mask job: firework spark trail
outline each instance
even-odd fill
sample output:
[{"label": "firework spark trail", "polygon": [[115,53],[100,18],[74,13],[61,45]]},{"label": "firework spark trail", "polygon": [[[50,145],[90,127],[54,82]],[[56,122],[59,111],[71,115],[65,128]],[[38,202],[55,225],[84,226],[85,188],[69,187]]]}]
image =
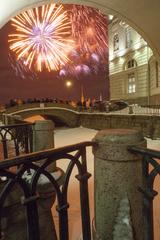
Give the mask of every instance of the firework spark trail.
[{"label": "firework spark trail", "polygon": [[16,33],[14,34],[9,34],[9,39],[10,49],[15,52],[18,60],[22,58],[25,59],[26,64],[31,68],[34,64],[36,70],[41,71],[45,68],[49,71],[54,70],[59,70],[60,66],[66,64],[69,60],[68,55],[74,47],[74,42],[69,36],[71,35],[70,22],[67,15],[67,12],[63,10],[63,6],[59,5],[57,8],[55,4],[48,5],[44,5],[41,7],[29,10],[19,15],[12,19],[12,25],[15,29]]},{"label": "firework spark trail", "polygon": [[35,71],[31,71],[31,69],[29,69],[25,63],[26,62],[22,59],[16,61],[15,56],[13,54],[9,53],[8,58],[8,60],[12,69],[17,77],[20,77],[24,79],[29,79],[34,80],[38,78],[38,77]]},{"label": "firework spark trail", "polygon": [[108,40],[107,31],[107,20],[99,10],[93,9],[93,8],[80,5],[73,5],[71,12],[70,10],[70,15],[72,26],[72,35],[74,39],[78,42],[79,48],[82,53],[87,53],[85,52],[92,53],[96,53],[101,56],[101,58],[105,59],[107,54],[108,48],[108,43],[107,45]]}]

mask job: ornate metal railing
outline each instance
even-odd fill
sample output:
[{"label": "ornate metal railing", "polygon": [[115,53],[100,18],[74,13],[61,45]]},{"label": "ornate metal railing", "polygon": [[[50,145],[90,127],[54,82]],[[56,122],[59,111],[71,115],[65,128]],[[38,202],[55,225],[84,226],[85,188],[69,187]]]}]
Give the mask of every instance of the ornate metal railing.
[{"label": "ornate metal railing", "polygon": [[[69,240],[68,221],[68,211],[69,205],[67,195],[68,191],[68,187],[71,174],[74,167],[76,167],[79,173],[75,176],[79,182],[80,194],[80,198],[81,216],[82,228],[83,240],[91,240],[90,217],[89,203],[88,190],[88,180],[91,174],[87,172],[86,153],[86,147],[91,146],[96,143],[90,142],[85,142],[77,144],[68,146],[55,149],[46,150],[42,152],[32,153],[28,154],[24,156],[19,156],[12,159],[7,159],[0,162],[0,177],[6,177],[7,181],[0,183],[3,184],[3,188],[0,194],[0,217],[2,222],[2,212],[4,212],[4,208],[6,200],[11,191],[12,191],[15,184],[19,185],[23,192],[25,200],[24,209],[26,209],[27,217],[27,223],[28,235],[23,237],[24,239],[35,240],[40,240],[39,229],[39,221],[37,206],[37,186],[40,176],[44,175],[51,183],[56,194],[58,204],[56,208],[58,212],[59,216],[59,236],[60,240]],[[46,168],[51,164],[56,161],[58,163],[62,159],[68,161],[67,168],[64,175],[64,179],[62,185],[60,186],[52,174],[48,172]],[[31,174],[29,173],[33,172],[31,181],[28,183],[25,177],[26,173]],[[1,230],[0,240],[3,234]],[[13,172],[13,167],[15,167]]]},{"label": "ornate metal railing", "polygon": [[139,154],[143,156],[143,169],[144,183],[145,189],[139,187],[139,191],[143,194],[144,199],[144,203],[143,207],[146,227],[145,228],[147,232],[146,233],[145,240],[153,240],[154,238],[154,230],[153,211],[153,201],[158,192],[154,190],[154,182],[157,175],[160,175],[160,152],[158,151],[153,150],[149,149],[136,147],[133,146],[128,148],[128,150],[135,154]]},{"label": "ornate metal railing", "polygon": [[0,142],[2,150],[2,154],[1,159],[5,159],[11,157],[20,155],[20,153],[27,153],[32,152],[33,144],[33,130],[32,128],[33,124],[27,123],[22,123],[24,124],[20,124],[10,125],[0,126]]}]

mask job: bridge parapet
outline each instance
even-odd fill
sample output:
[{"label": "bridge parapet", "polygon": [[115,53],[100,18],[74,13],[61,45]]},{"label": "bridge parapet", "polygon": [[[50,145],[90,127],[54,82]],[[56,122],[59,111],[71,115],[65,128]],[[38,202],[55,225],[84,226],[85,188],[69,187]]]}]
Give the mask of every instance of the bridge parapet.
[{"label": "bridge parapet", "polygon": [[6,108],[5,114],[6,113],[8,114],[13,113],[17,111],[28,109],[38,108],[42,108],[40,109],[47,107],[56,107],[63,108],[67,109],[76,110],[75,108],[68,104],[60,103],[28,103],[24,104],[18,105],[15,106]]}]

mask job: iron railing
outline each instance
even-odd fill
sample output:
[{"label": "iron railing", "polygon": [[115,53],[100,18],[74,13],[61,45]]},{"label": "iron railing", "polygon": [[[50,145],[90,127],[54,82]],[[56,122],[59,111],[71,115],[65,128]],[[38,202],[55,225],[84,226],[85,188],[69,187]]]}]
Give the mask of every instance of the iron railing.
[{"label": "iron railing", "polygon": [[139,154],[143,156],[143,166],[144,186],[144,190],[142,186],[138,188],[139,190],[143,195],[144,202],[143,207],[145,223],[145,227],[146,233],[144,240],[154,240],[154,230],[153,211],[153,201],[158,192],[154,190],[154,182],[157,175],[160,175],[160,152],[154,150],[133,146],[128,148],[129,151],[135,154]]},{"label": "iron railing", "polygon": [[[0,194],[0,218],[2,222],[2,212],[4,212],[5,201],[15,185],[17,183],[22,190],[24,195],[25,201],[24,210],[26,210],[27,216],[27,236],[24,236],[24,239],[35,240],[40,240],[39,231],[39,221],[37,206],[37,186],[40,176],[44,175],[51,183],[55,192],[57,199],[57,209],[59,217],[59,240],[69,240],[68,221],[68,211],[69,205],[67,196],[70,177],[73,169],[75,166],[79,172],[76,176],[79,182],[80,194],[80,202],[81,214],[82,230],[83,240],[91,240],[90,215],[89,205],[88,186],[88,180],[91,174],[87,172],[86,151],[86,147],[91,146],[96,143],[90,142],[81,143],[60,148],[47,150],[35,153],[31,153],[24,156],[20,156],[10,159],[5,160],[0,162],[0,176],[8,178],[4,183],[3,181],[4,186]],[[62,159],[68,161],[68,165],[64,177],[64,181],[60,187],[57,181],[52,174],[48,172],[46,168],[52,163],[56,161],[58,163]],[[32,176],[32,180],[29,185],[23,176],[28,172],[32,172],[31,171],[35,173]],[[2,230],[1,232],[0,239],[3,235]],[[12,170],[14,166],[15,168],[14,173]]]},{"label": "iron railing", "polygon": [[27,123],[22,123],[24,124],[20,124],[10,125],[0,126],[0,142],[2,150],[2,156],[0,156],[3,159],[20,155],[20,153],[27,153],[32,152],[33,146],[33,127],[32,129],[33,124]]}]

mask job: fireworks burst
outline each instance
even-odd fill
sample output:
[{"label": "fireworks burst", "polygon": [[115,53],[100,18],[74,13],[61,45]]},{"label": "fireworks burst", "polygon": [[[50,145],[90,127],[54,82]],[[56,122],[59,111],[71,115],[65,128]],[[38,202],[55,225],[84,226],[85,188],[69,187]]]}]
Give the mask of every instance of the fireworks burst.
[{"label": "fireworks burst", "polygon": [[72,26],[72,37],[77,44],[74,50],[70,53],[69,58],[71,59],[71,63],[63,65],[59,74],[60,77],[74,76],[78,79],[82,77],[100,74],[106,73],[106,68],[108,53],[108,46],[107,23],[107,19],[100,11],[90,7],[79,5],[71,5],[68,8],[69,15]]},{"label": "fireworks burst", "polygon": [[106,59],[107,54],[108,50],[108,46],[107,23],[107,19],[100,11],[93,8],[81,5],[73,5],[73,6],[70,12],[70,16],[72,25],[72,35],[73,37],[78,43],[80,51],[83,54],[87,54],[87,53],[91,54],[93,53],[99,55],[101,58]]},{"label": "fireworks burst", "polygon": [[66,64],[69,60],[68,55],[73,48],[74,44],[73,40],[69,37],[71,34],[71,24],[69,19],[67,15],[67,11],[64,11],[62,5],[56,6],[54,3],[49,5],[44,5],[41,7],[29,10],[11,19],[13,28],[14,27],[17,33],[13,34],[9,34],[9,39],[10,49],[16,53],[17,59],[24,59],[26,65],[30,68],[34,65],[35,69],[40,72],[45,68],[49,71],[54,70],[56,71],[60,69],[60,66]]}]

